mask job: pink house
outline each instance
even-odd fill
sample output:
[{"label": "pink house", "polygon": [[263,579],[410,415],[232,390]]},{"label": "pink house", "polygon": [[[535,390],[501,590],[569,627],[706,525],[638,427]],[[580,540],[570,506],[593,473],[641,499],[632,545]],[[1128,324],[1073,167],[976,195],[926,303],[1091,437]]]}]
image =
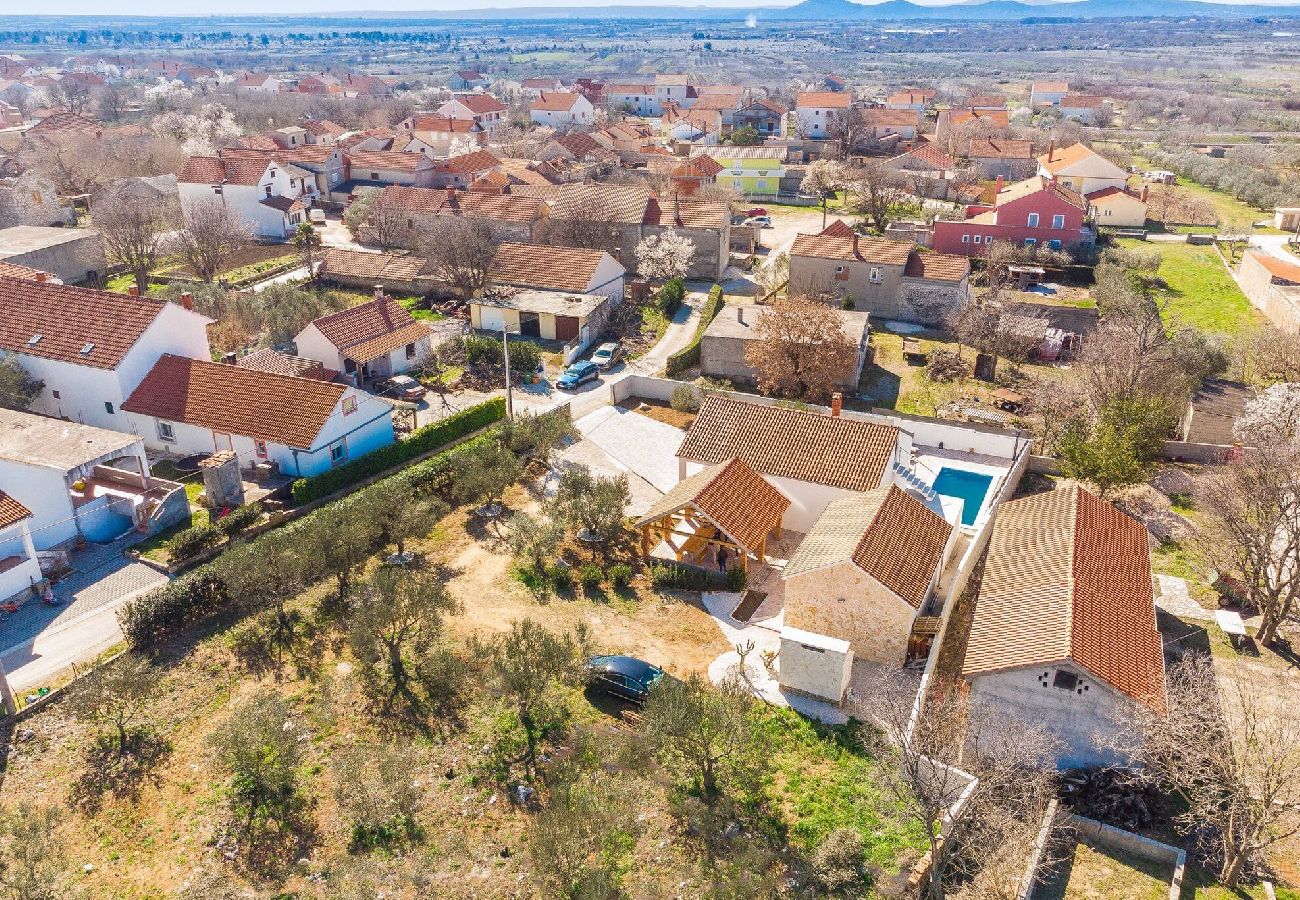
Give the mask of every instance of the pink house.
[{"label": "pink house", "polygon": [[967,206],[965,220],[935,220],[933,227],[933,249],[937,252],[970,256],[983,255],[995,241],[1010,241],[1018,244],[1047,246],[1052,249],[1066,249],[1076,244],[1093,242],[1095,234],[1087,224],[1088,203],[1080,194],[1043,176],[1034,177],[1003,187],[1000,177],[990,203]]}]

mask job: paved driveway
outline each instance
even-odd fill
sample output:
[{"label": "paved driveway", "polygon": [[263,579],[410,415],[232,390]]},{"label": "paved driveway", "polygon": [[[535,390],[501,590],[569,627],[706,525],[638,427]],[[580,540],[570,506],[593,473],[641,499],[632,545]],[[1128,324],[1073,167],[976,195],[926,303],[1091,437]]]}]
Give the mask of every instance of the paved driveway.
[{"label": "paved driveway", "polygon": [[620,407],[606,406],[578,420],[575,425],[585,440],[600,448],[621,466],[644,480],[661,492],[666,492],[678,483],[678,463],[675,455],[685,436],[684,431]]}]

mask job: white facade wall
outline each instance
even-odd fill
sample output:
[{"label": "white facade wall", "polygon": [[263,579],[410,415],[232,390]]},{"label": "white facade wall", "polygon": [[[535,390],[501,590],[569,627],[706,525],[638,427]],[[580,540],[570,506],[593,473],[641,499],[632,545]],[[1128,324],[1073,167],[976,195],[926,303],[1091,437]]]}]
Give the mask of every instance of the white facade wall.
[{"label": "white facade wall", "polygon": [[42,581],[43,577],[28,529],[28,520],[23,520],[0,532],[0,559],[16,556],[22,559],[21,563],[5,571],[0,573],[0,600],[11,598],[30,589]]},{"label": "white facade wall", "polygon": [[570,109],[565,111],[531,109],[530,113],[532,120],[535,124],[543,125],[561,129],[577,126],[591,125],[594,120],[594,109],[589,101],[580,95],[576,95],[576,99]]},{"label": "white facade wall", "polygon": [[841,115],[847,115],[848,111],[843,109],[833,108],[802,107],[796,109],[794,113],[797,129],[800,134],[812,138],[825,138],[830,136],[833,125]]},{"label": "white facade wall", "polygon": [[77,531],[74,509],[66,474],[47,467],[25,464],[14,460],[0,459],[0,487],[33,513],[33,517],[28,520],[34,546],[42,550],[57,546],[75,538]]},{"label": "white facade wall", "polygon": [[625,290],[625,268],[616,260],[607,253],[598,266],[585,293],[601,295],[608,298],[612,306],[617,306],[623,302]]}]

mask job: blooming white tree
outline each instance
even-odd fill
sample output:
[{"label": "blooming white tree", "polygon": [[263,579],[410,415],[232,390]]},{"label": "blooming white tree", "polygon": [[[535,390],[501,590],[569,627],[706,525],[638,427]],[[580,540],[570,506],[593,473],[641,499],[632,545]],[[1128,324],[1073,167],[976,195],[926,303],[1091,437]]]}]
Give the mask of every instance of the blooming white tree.
[{"label": "blooming white tree", "polygon": [[695,253],[694,243],[670,229],[658,235],[652,235],[639,242],[635,251],[639,275],[651,281],[667,281],[677,278],[685,278]]},{"label": "blooming white tree", "polygon": [[229,145],[242,134],[242,130],[235,120],[231,110],[221,104],[209,103],[200,107],[197,113],[184,113],[172,110],[155,117],[151,123],[152,130],[160,136],[170,138],[179,143],[185,155],[212,155],[220,148]]},{"label": "blooming white tree", "polygon": [[476,140],[466,135],[453,138],[449,145],[448,152],[448,157],[452,158],[468,154],[477,151],[480,147]]},{"label": "blooming white tree", "polygon": [[1237,439],[1247,444],[1268,444],[1293,442],[1300,438],[1300,383],[1279,383],[1273,385],[1247,404],[1243,413],[1236,421],[1234,429]]}]

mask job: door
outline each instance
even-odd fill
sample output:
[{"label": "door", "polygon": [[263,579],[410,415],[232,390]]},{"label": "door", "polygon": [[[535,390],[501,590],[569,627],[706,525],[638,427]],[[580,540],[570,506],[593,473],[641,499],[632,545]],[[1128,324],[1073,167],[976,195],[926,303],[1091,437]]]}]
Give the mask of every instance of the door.
[{"label": "door", "polygon": [[538,313],[521,311],[519,315],[521,335],[525,336],[540,337],[540,317]]},{"label": "door", "polygon": [[579,321],[577,317],[571,316],[557,315],[555,318],[555,339],[566,343],[578,335]]}]

